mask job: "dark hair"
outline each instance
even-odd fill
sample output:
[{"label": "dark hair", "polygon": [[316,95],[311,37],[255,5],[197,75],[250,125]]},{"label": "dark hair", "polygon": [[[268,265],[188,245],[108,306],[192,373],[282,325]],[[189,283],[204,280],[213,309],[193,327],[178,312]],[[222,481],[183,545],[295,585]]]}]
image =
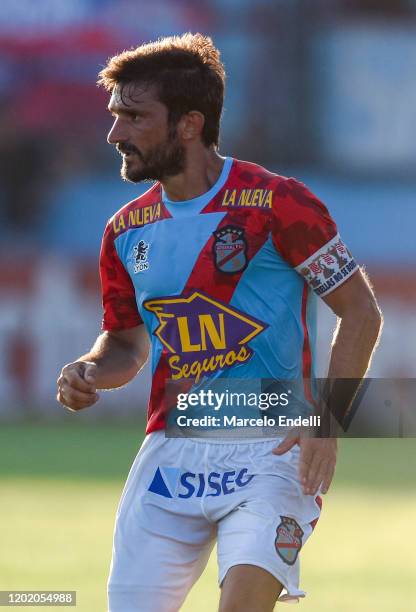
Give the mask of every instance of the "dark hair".
[{"label": "dark hair", "polygon": [[106,66],[99,74],[98,84],[102,86],[108,91],[112,91],[115,85],[121,85],[136,81],[156,85],[159,99],[168,108],[169,123],[176,125],[181,116],[193,110],[201,112],[206,117],[202,133],[202,140],[206,146],[218,145],[220,121],[223,104],[225,76],[224,67],[220,59],[220,53],[210,38],[201,34],[186,33],[181,36],[167,37],[123,52],[109,59]]}]

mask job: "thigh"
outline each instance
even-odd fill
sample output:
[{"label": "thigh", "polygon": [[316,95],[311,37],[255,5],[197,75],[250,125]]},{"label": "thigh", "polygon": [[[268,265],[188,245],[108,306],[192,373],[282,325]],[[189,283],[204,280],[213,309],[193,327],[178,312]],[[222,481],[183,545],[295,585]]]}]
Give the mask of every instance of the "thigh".
[{"label": "thigh", "polygon": [[267,571],[254,565],[235,565],[228,570],[226,576],[222,585],[219,612],[272,612],[279,596],[282,590],[283,586],[274,576]]},{"label": "thigh", "polygon": [[175,468],[169,464],[183,449],[172,449],[171,441],[160,439],[143,446],[130,472],[117,514],[114,538],[112,561],[108,586],[109,612],[177,612],[191,587],[202,572],[211,552],[215,536],[215,528],[198,509],[199,500],[189,500],[187,504],[171,495],[172,488],[171,484]]},{"label": "thigh", "polygon": [[225,584],[225,579],[231,568],[240,565],[250,565],[261,568],[273,576],[277,582],[283,585],[285,592],[279,600],[296,600],[306,594],[299,589],[299,552],[312,532],[320,513],[320,499],[303,494],[297,476],[297,452],[285,459],[285,465],[280,465],[279,458],[270,457],[270,469],[266,469],[265,462],[261,460],[261,473],[256,474],[247,490],[247,497],[218,522],[218,559],[220,584]]}]

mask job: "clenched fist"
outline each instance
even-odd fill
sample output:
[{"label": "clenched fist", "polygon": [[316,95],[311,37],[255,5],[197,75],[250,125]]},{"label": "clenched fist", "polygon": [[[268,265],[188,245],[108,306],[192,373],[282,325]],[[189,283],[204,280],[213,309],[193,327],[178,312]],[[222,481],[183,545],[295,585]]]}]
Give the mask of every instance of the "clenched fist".
[{"label": "clenched fist", "polygon": [[99,396],[96,391],[96,387],[97,367],[95,363],[78,361],[64,366],[57,381],[58,389],[57,400],[70,410],[75,411],[88,407],[98,402]]}]

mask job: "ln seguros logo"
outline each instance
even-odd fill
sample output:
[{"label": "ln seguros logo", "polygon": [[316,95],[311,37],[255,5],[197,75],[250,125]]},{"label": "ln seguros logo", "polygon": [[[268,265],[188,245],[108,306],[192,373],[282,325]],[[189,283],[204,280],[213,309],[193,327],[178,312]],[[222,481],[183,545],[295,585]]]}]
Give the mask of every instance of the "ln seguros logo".
[{"label": "ln seguros logo", "polygon": [[168,361],[173,380],[191,378],[198,382],[202,375],[211,373],[249,360],[254,353],[247,343],[265,330],[268,325],[230,306],[212,298],[196,290],[188,297],[170,297],[148,300],[143,303],[143,307],[157,316],[159,324],[154,333],[169,353]]}]

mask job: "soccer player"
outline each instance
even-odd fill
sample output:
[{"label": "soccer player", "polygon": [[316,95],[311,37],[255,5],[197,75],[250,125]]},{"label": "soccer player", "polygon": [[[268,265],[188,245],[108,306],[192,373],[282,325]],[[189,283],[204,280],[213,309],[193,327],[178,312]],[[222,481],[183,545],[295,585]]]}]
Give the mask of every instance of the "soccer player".
[{"label": "soccer player", "polygon": [[228,379],[310,379],[313,374],[313,305],[317,293],[340,319],[333,345],[329,369],[330,378],[362,378],[367,371],[381,326],[381,316],[369,285],[340,236],[325,206],[301,182],[272,173],[255,164],[219,155],[218,147],[225,74],[219,53],[208,36],[187,34],[147,44],[112,57],[100,74],[100,82],[111,94],[109,109],[115,120],[107,139],[122,154],[122,178],[131,181],[156,180],[145,194],[124,206],[109,220],[104,235],[100,260],[104,311],[103,331],[89,352],[64,368],[58,380],[58,400],[74,411],[93,405],[98,399],[97,389],[113,389],[128,383],[146,363],[151,341],[153,378],[148,415],[147,435],[130,471],[117,514],[109,589],[110,612],[176,612],[204,568],[213,545],[217,540],[221,612],[270,612],[277,601],[294,600],[305,595],[299,588],[299,552],[319,518],[322,494],[328,491],[336,462],[336,439],[296,435],[256,439],[167,438],[164,431],[168,407],[166,387],[170,379],[189,389],[194,381]]}]

